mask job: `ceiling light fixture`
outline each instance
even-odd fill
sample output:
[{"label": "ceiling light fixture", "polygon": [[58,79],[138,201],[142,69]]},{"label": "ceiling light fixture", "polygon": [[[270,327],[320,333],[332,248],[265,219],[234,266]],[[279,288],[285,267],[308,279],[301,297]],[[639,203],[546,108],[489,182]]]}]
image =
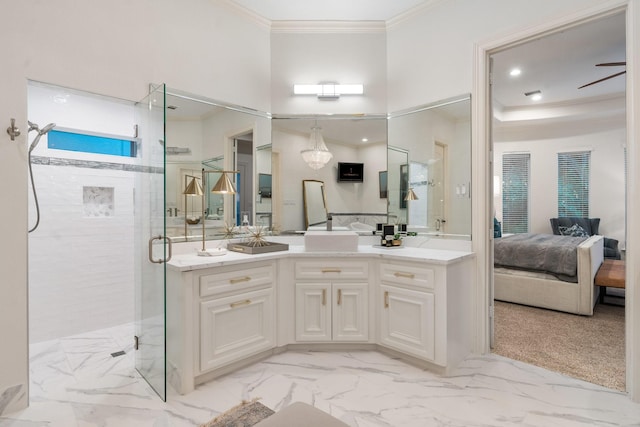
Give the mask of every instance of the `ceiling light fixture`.
[{"label": "ceiling light fixture", "polygon": [[526,92],[524,95],[528,97],[530,96],[533,101],[538,101],[542,99],[542,92],[539,90],[535,90],[537,91]]},{"label": "ceiling light fixture", "polygon": [[518,68],[514,68],[509,72],[510,76],[515,77],[520,75],[521,74],[521,70]]},{"label": "ceiling light fixture", "polygon": [[322,168],[333,158],[332,153],[328,150],[321,133],[321,128],[317,126],[312,127],[309,142],[311,148],[301,150],[301,154],[304,160],[312,169],[317,170]]},{"label": "ceiling light fixture", "polygon": [[315,95],[320,99],[337,99],[342,95],[363,95],[363,84],[347,84],[325,83],[323,84],[294,84],[294,95]]}]

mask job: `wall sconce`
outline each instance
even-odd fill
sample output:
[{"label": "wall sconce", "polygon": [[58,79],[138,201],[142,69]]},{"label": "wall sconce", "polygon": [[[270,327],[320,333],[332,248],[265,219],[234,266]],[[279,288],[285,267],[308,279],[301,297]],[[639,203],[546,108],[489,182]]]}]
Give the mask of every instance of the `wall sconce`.
[{"label": "wall sconce", "polygon": [[[213,170],[209,171],[202,168],[202,179],[203,185],[206,189],[206,175],[212,173],[220,173],[222,174],[210,192],[218,194],[235,194],[236,190],[233,184],[227,175],[229,173],[237,173],[240,171],[223,171]],[[204,191],[202,194],[202,249],[198,253],[199,256],[212,256],[217,254],[207,251],[205,244],[205,232],[206,234],[205,225],[206,221],[205,212],[205,202]],[[227,252],[225,250],[218,253],[221,255]]]},{"label": "wall sconce", "polygon": [[409,189],[405,198],[403,199],[406,201],[418,200],[418,198],[413,189],[414,188],[409,188]]},{"label": "wall sconce", "polygon": [[[188,196],[198,196],[203,197],[204,193],[203,189],[199,181],[200,178],[190,175],[185,175],[185,189],[182,194],[185,196],[184,205],[184,216],[185,214],[184,227],[185,241],[188,241],[187,234],[187,226],[188,222],[187,209],[187,200]],[[204,216],[200,218],[204,222]],[[191,178],[191,180],[187,183],[188,178]]]},{"label": "wall sconce", "polygon": [[342,95],[363,95],[363,84],[346,84],[327,83],[323,84],[294,84],[294,95],[315,95],[320,99],[337,99]]}]

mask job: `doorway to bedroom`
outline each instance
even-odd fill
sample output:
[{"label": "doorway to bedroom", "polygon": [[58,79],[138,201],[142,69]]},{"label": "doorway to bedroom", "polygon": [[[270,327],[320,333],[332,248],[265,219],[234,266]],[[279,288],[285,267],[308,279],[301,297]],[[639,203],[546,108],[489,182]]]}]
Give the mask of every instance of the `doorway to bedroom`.
[{"label": "doorway to bedroom", "polygon": [[[556,371],[613,389],[625,391],[625,328],[624,288],[593,287],[593,276],[603,260],[624,261],[626,238],[625,186],[626,177],[625,19],[622,12],[558,31],[492,54],[492,76],[491,95],[493,107],[492,141],[493,149],[493,196],[496,257],[502,243],[528,235],[549,236],[549,244],[557,251],[559,241],[575,240],[583,249],[574,249],[574,264],[557,263],[562,270],[573,269],[575,277],[559,281],[556,266],[544,266],[544,272],[522,271],[527,265],[517,265],[515,259],[495,259],[501,265],[494,268],[495,303],[493,353]],[[580,261],[589,282],[579,279]],[[596,295],[606,289],[607,297],[601,300]],[[596,263],[590,271],[585,260]],[[532,261],[531,256],[518,256],[526,261]]]}]

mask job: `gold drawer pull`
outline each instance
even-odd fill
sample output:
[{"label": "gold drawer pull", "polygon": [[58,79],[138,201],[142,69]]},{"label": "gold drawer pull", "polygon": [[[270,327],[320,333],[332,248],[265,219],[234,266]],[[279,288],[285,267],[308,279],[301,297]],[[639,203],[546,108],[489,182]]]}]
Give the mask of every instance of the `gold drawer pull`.
[{"label": "gold drawer pull", "polygon": [[387,291],[385,291],[384,296],[384,308],[388,308],[389,306],[389,292]]},{"label": "gold drawer pull", "polygon": [[341,305],[342,295],[342,290],[340,289],[338,289],[338,292],[337,305]]},{"label": "gold drawer pull", "polygon": [[251,300],[247,299],[247,300],[231,303],[230,306],[232,309],[240,306],[247,305],[251,304]]},{"label": "gold drawer pull", "polygon": [[404,278],[413,279],[415,278],[415,274],[411,273],[399,272],[395,272],[394,275],[396,277],[400,277]]},{"label": "gold drawer pull", "polygon": [[341,269],[339,268],[327,268],[320,271],[323,273],[341,273]]},{"label": "gold drawer pull", "polygon": [[230,279],[230,283],[233,284],[249,281],[251,280],[251,277],[249,276],[245,276],[243,277]]},{"label": "gold drawer pull", "polygon": [[323,289],[322,292],[322,305],[325,306],[326,304],[326,289]]}]

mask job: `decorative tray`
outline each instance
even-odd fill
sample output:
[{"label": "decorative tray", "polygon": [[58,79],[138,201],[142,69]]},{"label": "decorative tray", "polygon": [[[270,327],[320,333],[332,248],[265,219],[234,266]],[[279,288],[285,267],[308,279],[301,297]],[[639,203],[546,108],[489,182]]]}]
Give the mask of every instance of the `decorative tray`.
[{"label": "decorative tray", "polygon": [[254,246],[249,243],[227,243],[227,249],[232,251],[249,254],[258,254],[288,250],[289,246],[288,244],[279,243],[273,242],[264,242],[264,246]]}]

